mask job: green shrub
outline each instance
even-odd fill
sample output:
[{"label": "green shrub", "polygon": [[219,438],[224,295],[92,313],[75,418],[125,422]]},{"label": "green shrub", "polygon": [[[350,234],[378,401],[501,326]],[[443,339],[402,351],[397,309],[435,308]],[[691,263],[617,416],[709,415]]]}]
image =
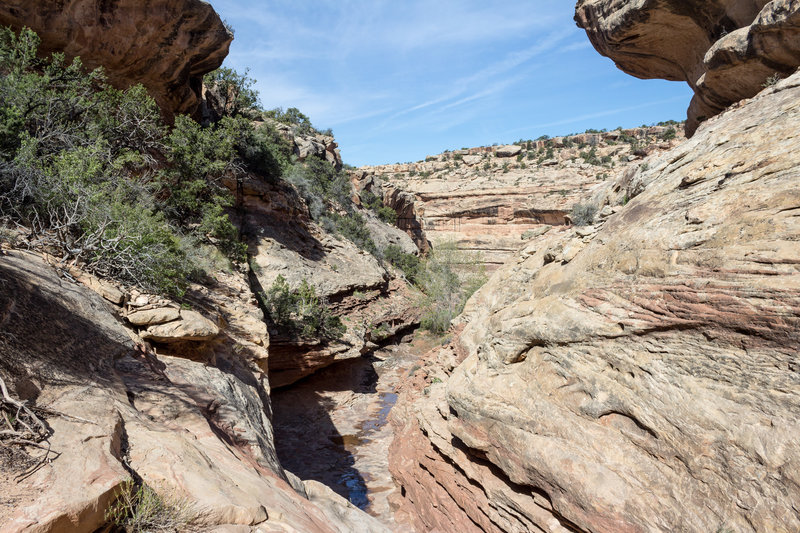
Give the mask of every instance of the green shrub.
[{"label": "green shrub", "polygon": [[418,256],[403,252],[399,246],[395,245],[388,245],[383,251],[383,258],[391,264],[401,270],[409,282],[416,284],[418,283],[421,270],[421,262]]},{"label": "green shrub", "polygon": [[418,277],[418,285],[425,295],[420,303],[422,310],[421,327],[438,334],[446,332],[449,328],[453,319],[461,313],[468,299],[486,280],[485,271],[479,258],[459,250],[454,243],[446,243],[436,248],[425,262]]},{"label": "green shrub", "polygon": [[360,193],[360,198],[362,205],[366,208],[375,212],[379,219],[388,224],[393,225],[397,222],[397,213],[390,207],[384,205],[382,199],[367,189]]},{"label": "green shrub", "polygon": [[200,512],[194,508],[188,500],[175,496],[161,496],[148,486],[144,484],[137,486],[132,480],[122,484],[116,495],[116,499],[105,512],[105,519],[108,524],[128,533],[139,533],[187,531],[197,524],[200,518]]},{"label": "green shrub", "polygon": [[278,107],[263,113],[265,118],[269,118],[294,127],[297,134],[306,134],[321,133],[313,127],[310,119],[298,109],[294,107],[288,108],[285,112],[282,108]]},{"label": "green shrub", "polygon": [[380,207],[383,207],[383,203],[382,199],[370,191],[368,190],[364,190],[359,194],[362,206],[373,211],[377,211]]},{"label": "green shrub", "polygon": [[305,162],[295,164],[284,177],[290,182],[295,185],[308,204],[312,217],[317,221],[326,212],[337,208],[349,211],[354,208],[351,196],[352,188],[347,173],[343,171],[338,171],[328,162],[316,157],[310,157]]},{"label": "green shrub", "polygon": [[767,88],[772,87],[778,84],[783,78],[780,74],[777,72],[765,79],[764,83],[762,84],[762,88]]},{"label": "green shrub", "polygon": [[591,225],[594,221],[595,216],[597,212],[597,206],[593,204],[579,204],[574,205],[570,214],[570,218],[573,224],[577,226],[582,226]]},{"label": "green shrub", "polygon": [[236,145],[239,156],[249,170],[257,174],[269,182],[275,183],[285,174],[291,165],[292,145],[271,124],[265,123],[253,128],[250,124],[240,130]]},{"label": "green shrub", "polygon": [[361,249],[373,254],[377,254],[377,248],[366,225],[366,220],[359,212],[353,212],[346,215],[340,215],[337,213],[332,213],[326,217],[334,222],[335,229],[338,233],[352,242]]},{"label": "green shrub", "polygon": [[377,209],[377,214],[380,220],[390,225],[395,225],[397,221],[398,216],[395,210],[388,206],[382,206]]},{"label": "green shrub", "polygon": [[285,278],[279,275],[266,293],[262,295],[262,301],[269,315],[271,321],[277,326],[284,328],[291,335],[309,338],[316,337],[331,340],[339,339],[346,333],[346,328],[338,317],[333,315],[325,299],[318,296],[313,286],[303,279],[298,289],[291,289]]},{"label": "green shrub", "polygon": [[247,110],[253,109],[258,110],[260,107],[258,94],[253,88],[256,81],[248,77],[249,71],[246,70],[244,74],[239,74],[234,70],[226,67],[222,67],[204,76],[204,84],[213,90],[221,99],[222,108],[228,116],[236,116]]},{"label": "green shrub", "polygon": [[593,147],[587,152],[580,152],[580,156],[584,161],[585,163],[593,165],[599,165],[601,162],[597,155],[597,151],[595,147]]},{"label": "green shrub", "polygon": [[30,228],[37,244],[68,260],[82,261],[89,270],[152,290],[180,295],[187,282],[201,274],[201,265],[193,260],[202,242],[219,244],[235,261],[243,258],[243,247],[226,213],[234,198],[222,184],[222,178],[241,170],[235,144],[248,121],[228,119],[214,128],[202,128],[185,117],[178,117],[171,133],[161,121],[160,110],[141,85],[122,91],[110,87],[100,69],[85,73],[79,58],[68,63],[61,53],[45,58],[37,57],[38,37],[28,29],[16,34],[8,29],[0,29],[0,142],[0,216]]}]

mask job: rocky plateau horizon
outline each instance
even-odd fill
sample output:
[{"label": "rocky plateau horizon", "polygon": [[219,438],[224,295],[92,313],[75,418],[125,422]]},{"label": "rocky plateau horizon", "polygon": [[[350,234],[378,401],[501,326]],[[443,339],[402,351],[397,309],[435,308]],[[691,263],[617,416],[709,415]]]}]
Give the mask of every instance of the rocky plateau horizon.
[{"label": "rocky plateau horizon", "polygon": [[[191,279],[178,297],[114,278],[35,242],[33,229],[0,214],[0,533],[184,531],[224,533],[312,532],[789,533],[800,531],[800,186],[800,0],[577,0],[574,19],[596,50],[634,77],[686,81],[695,93],[684,121],[445,151],[417,162],[355,167],[345,166],[333,135],[252,108],[238,117],[291,153],[292,179],[254,170],[225,174],[221,182],[234,199],[226,209],[247,259],[224,266],[214,262],[204,279]],[[203,77],[222,66],[233,36],[211,4],[200,0],[13,2],[0,5],[0,25],[35,30],[42,40],[40,52],[79,56],[88,69],[102,66],[112,86],[122,89],[142,83],[169,125],[183,114],[210,125],[231,114],[232,91]],[[451,244],[488,276],[443,334],[424,334],[426,295],[414,269]],[[301,307],[325,309],[307,331],[280,319],[279,288],[300,288]],[[300,172],[317,167],[342,198],[329,219]],[[155,524],[134,523],[151,505]],[[355,237],[341,234],[355,219]],[[342,327],[328,336],[328,323]]]}]

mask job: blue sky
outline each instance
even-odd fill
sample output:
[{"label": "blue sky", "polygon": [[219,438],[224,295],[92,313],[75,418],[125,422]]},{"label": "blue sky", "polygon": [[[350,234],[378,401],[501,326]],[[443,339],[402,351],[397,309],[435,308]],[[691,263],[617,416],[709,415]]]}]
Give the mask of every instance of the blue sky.
[{"label": "blue sky", "polygon": [[263,3],[243,0],[211,0],[213,6],[235,30],[235,39],[225,65],[241,72],[248,67],[265,108],[298,107],[320,129],[332,128],[346,163],[357,165],[416,161],[448,149],[512,142],[545,134],[553,136],[593,128],[633,127],[669,119],[683,119],[692,93],[685,83],[637,79],[620,72],[610,60],[599,55],[573,20],[573,0],[524,1],[422,0],[387,1],[381,0],[275,0]]}]

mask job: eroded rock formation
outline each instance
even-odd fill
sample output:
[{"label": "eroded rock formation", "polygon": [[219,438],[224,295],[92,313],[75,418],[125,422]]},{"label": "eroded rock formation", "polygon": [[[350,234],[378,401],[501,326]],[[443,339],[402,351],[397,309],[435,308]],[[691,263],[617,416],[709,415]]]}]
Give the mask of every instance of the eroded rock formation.
[{"label": "eroded rock formation", "polygon": [[[282,469],[275,454],[270,417],[269,384],[257,365],[260,347],[243,337],[251,317],[259,312],[253,301],[239,299],[239,289],[247,284],[241,276],[220,278],[210,299],[196,286],[196,313],[209,320],[216,316],[226,327],[206,348],[211,357],[199,362],[168,355],[167,345],[158,345],[158,355],[131,329],[123,326],[122,314],[132,323],[144,317],[144,299],[127,293],[125,309],[109,302],[110,290],[99,291],[106,299],[65,278],[34,254],[3,250],[0,260],[0,350],[0,373],[12,396],[28,401],[46,421],[50,434],[40,449],[32,448],[34,460],[21,455],[8,441],[0,449],[0,531],[93,531],[106,523],[105,511],[129,479],[140,479],[169,502],[184,502],[193,521],[182,530],[269,531],[381,531],[381,525],[317,482],[304,483]],[[166,310],[158,320],[171,318]]]},{"label": "eroded rock formation", "polygon": [[[285,386],[337,361],[361,356],[383,340],[419,323],[419,312],[415,308],[416,297],[410,294],[408,286],[393,276],[373,255],[360,249],[345,237],[329,234],[312,222],[307,208],[294,189],[284,184],[272,184],[255,179],[245,181],[242,188],[244,216],[241,222],[251,243],[253,273],[250,277],[256,292],[267,292],[279,275],[284,277],[292,288],[299,287],[303,280],[313,284],[317,293],[348,328],[345,337],[339,341],[326,342],[321,339],[298,338],[286,331],[274,330],[271,340],[269,364],[270,382],[275,387]],[[382,230],[414,249],[409,237],[399,229],[381,223]],[[375,335],[376,330],[383,332],[380,336]]]},{"label": "eroded rock formation", "polygon": [[641,78],[660,78],[687,82],[696,93],[688,110],[687,134],[692,135],[700,122],[717,114],[739,100],[754,96],[765,84],[790,74],[800,65],[800,41],[799,37],[800,3],[795,0],[725,0],[710,2],[697,2],[681,0],[579,0],[576,9],[576,22],[584,29],[597,50],[614,61],[625,72]]},{"label": "eroded rock formation", "polygon": [[614,179],[628,166],[654,151],[666,149],[683,139],[674,125],[582,134],[528,142],[518,145],[464,149],[432,156],[416,163],[364,167],[353,172],[353,180],[358,191],[367,190],[379,196],[398,213],[398,226],[404,229],[424,252],[430,241],[435,246],[452,240],[462,249],[478,252],[488,271],[494,270],[513,257],[531,236],[543,231],[568,224],[572,207],[581,202],[606,180]]},{"label": "eroded rock formation", "polygon": [[36,31],[42,40],[41,53],[63,52],[69,57],[80,56],[87,68],[103,67],[111,83],[118,87],[126,87],[139,83],[143,84],[167,115],[194,112],[199,102],[203,75],[219,67],[226,56],[233,37],[211,5],[201,0],[71,0],[56,2],[45,0],[9,0],[0,4],[0,25],[10,26],[16,30],[26,26]]},{"label": "eroded rock formation", "polygon": [[624,532],[667,531],[793,531],[800,528],[800,426],[796,414],[800,408],[800,291],[798,171],[794,154],[800,150],[800,74],[796,74],[756,97],[702,125],[695,136],[597,192],[595,201],[614,205],[631,200],[597,226],[550,233],[531,241],[516,260],[504,265],[467,305],[464,328],[452,346],[430,355],[396,413],[400,434],[393,447],[393,473],[403,487],[402,507],[418,528],[467,531],[561,531]]}]

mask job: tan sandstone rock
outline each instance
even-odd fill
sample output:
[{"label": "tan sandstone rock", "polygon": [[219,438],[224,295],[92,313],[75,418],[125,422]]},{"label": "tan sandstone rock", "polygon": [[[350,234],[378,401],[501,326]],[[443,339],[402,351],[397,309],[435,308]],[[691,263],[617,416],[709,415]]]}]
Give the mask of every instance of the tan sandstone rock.
[{"label": "tan sandstone rock", "polygon": [[[401,510],[427,530],[647,532],[652,531],[794,531],[800,528],[800,426],[796,414],[800,408],[797,354],[800,350],[800,231],[797,154],[800,150],[800,73],[702,125],[694,137],[598,192],[597,198],[616,199],[627,193],[632,199],[604,221],[595,233],[580,237],[575,231],[551,232],[528,242],[524,253],[497,272],[466,306],[463,331],[450,349],[453,359],[463,361],[435,394],[407,393],[416,403],[401,400],[397,424],[405,429],[393,448],[393,472],[407,494]],[[567,264],[547,259],[553,250],[563,250],[578,237],[586,243]],[[434,353],[428,363],[446,371],[450,364]]]},{"label": "tan sandstone rock", "polygon": [[[613,134],[582,134],[497,148],[491,146],[441,154],[437,157],[445,167],[428,175],[415,174],[405,165],[386,165],[360,168],[353,176],[357,189],[381,187],[384,202],[398,213],[398,226],[407,232],[421,250],[426,251],[429,243],[435,246],[454,241],[460,248],[476,252],[488,271],[492,271],[513,257],[531,234],[544,228],[563,227],[569,223],[569,213],[575,204],[583,202],[607,181],[625,173],[630,165],[629,158],[638,166],[639,156],[634,156],[632,139],[636,139],[636,150],[660,152],[681,141],[683,136],[676,133],[675,139],[665,138],[668,127],[655,126],[619,131]],[[597,155],[587,163],[581,156],[589,153],[593,148]],[[624,136],[625,142],[619,143],[615,140]],[[522,161],[511,157],[523,155]],[[461,152],[475,152],[469,156]]]},{"label": "tan sandstone rock", "polygon": [[179,320],[165,323],[154,323],[141,333],[142,338],[164,343],[187,341],[208,341],[213,339],[219,335],[220,329],[216,324],[199,313],[191,310],[181,310]]},{"label": "tan sandstone rock", "polygon": [[715,2],[648,0],[627,1],[617,0],[581,0],[576,7],[576,22],[583,28],[598,51],[614,60],[619,68],[639,78],[660,78],[685,81],[696,91],[687,115],[686,132],[691,135],[702,121],[717,114],[740,99],[752,97],[760,91],[769,78],[789,76],[800,64],[800,47],[798,43],[798,19],[800,15],[800,4],[793,0],[727,0]]},{"label": "tan sandstone rock", "polygon": [[522,147],[517,145],[508,145],[506,146],[498,147],[495,153],[497,157],[507,158],[511,157],[515,157],[522,152]]},{"label": "tan sandstone rock", "polygon": [[111,83],[118,87],[127,87],[141,82],[167,114],[193,113],[198,105],[203,74],[220,67],[233,37],[211,5],[201,0],[120,0],[112,2],[86,2],[79,0],[52,2],[45,0],[11,0],[0,3],[0,24],[17,29],[28,27],[37,32],[42,40],[41,52],[63,52],[69,57],[80,56],[87,68],[103,67]]},{"label": "tan sandstone rock", "polygon": [[161,307],[157,308],[138,311],[126,315],[126,319],[132,324],[138,326],[148,326],[170,322],[181,319],[181,313],[179,309],[172,307]]},{"label": "tan sandstone rock", "polygon": [[[42,449],[27,447],[40,467],[21,478],[28,466],[6,452],[14,446],[4,443],[0,457],[0,529],[3,533],[60,531],[93,532],[105,526],[105,512],[122,485],[134,473],[169,502],[182,501],[194,519],[180,530],[324,532],[383,531],[382,525],[335,494],[318,488],[293,487],[276,458],[270,419],[269,389],[264,375],[233,347],[218,353],[216,366],[184,359],[146,354],[131,339],[133,334],[115,318],[108,303],[93,292],[65,280],[35,255],[10,251],[0,260],[0,375],[13,394],[36,406],[52,431]],[[223,332],[222,346],[239,334]],[[216,300],[224,303],[222,288]],[[224,314],[233,318],[240,313]]]}]

